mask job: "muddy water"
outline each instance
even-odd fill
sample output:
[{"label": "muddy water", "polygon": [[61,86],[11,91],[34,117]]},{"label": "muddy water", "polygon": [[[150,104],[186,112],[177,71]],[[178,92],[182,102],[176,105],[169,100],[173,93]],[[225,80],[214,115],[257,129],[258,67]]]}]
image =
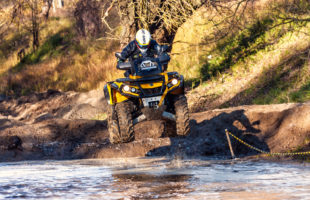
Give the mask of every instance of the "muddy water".
[{"label": "muddy water", "polygon": [[85,160],[63,161],[40,161],[5,163],[0,163],[0,199],[213,199],[282,199],[310,199],[310,167],[304,164],[273,163],[261,161],[240,160],[235,161],[212,159],[185,160],[161,158],[133,158],[127,159]]}]

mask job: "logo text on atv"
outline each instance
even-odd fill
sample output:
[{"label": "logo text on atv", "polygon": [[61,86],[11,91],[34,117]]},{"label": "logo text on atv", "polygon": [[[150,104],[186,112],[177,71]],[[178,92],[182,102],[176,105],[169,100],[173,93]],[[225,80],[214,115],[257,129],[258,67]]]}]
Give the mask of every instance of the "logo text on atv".
[{"label": "logo text on atv", "polygon": [[156,69],[157,68],[157,64],[149,60],[145,60],[147,61],[143,61],[140,65],[140,69],[143,70],[147,70]]}]

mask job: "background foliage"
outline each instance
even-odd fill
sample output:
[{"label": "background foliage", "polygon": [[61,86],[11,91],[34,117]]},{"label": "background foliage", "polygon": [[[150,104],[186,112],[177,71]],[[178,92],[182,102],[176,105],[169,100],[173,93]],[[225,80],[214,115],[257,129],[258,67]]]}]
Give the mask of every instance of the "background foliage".
[{"label": "background foliage", "polygon": [[191,94],[198,93],[208,99],[221,99],[220,107],[248,103],[256,103],[260,104],[309,100],[309,40],[310,3],[306,0],[239,0],[227,1],[191,0],[86,0],[13,0],[11,1],[0,1],[0,59],[1,63],[0,74],[0,93],[7,95],[23,95],[34,92],[41,92],[51,89],[85,91],[103,87],[104,83],[122,75],[122,72],[116,70],[114,52],[120,50],[132,39],[139,28],[147,28],[152,34],[153,38],[162,43],[170,44],[172,60],[168,69],[178,71],[185,75],[187,86],[192,89]]}]

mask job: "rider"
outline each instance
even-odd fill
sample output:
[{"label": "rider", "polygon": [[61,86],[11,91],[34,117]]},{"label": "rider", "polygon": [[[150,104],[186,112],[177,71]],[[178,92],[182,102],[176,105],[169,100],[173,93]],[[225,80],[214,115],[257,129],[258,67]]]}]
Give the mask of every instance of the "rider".
[{"label": "rider", "polygon": [[[119,55],[119,61],[122,62],[129,58],[131,62],[132,61],[138,58],[147,57],[154,57],[155,55],[160,56],[162,52],[162,48],[156,41],[151,38],[151,36],[150,32],[144,29],[140,29],[136,34],[136,35],[135,39],[128,44],[122,51]],[[130,70],[125,73],[125,76],[128,76],[130,74]]]}]

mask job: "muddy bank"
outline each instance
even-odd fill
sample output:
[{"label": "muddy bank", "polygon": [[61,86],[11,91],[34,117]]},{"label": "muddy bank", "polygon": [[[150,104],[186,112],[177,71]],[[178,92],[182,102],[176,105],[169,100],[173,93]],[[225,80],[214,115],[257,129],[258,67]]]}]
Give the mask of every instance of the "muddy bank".
[{"label": "muddy bank", "polygon": [[[130,143],[114,145],[110,144],[108,138],[107,123],[104,119],[107,104],[103,98],[101,91],[94,91],[80,94],[71,92],[63,93],[56,91],[50,91],[46,93],[28,96],[17,99],[4,99],[0,103],[0,161],[7,161],[45,159],[109,158],[115,157],[166,156],[190,157],[214,155],[230,156],[225,134],[225,129],[229,130],[245,141],[265,151],[279,152],[296,151],[305,151],[310,149],[310,103],[298,104],[286,104],[262,106],[243,106],[226,109],[219,109],[191,114],[191,134],[184,138],[176,138],[166,137],[167,131],[163,121],[157,121],[143,122],[135,126],[135,141]],[[232,139],[234,150],[237,156],[254,155],[258,153],[233,140]]]}]

